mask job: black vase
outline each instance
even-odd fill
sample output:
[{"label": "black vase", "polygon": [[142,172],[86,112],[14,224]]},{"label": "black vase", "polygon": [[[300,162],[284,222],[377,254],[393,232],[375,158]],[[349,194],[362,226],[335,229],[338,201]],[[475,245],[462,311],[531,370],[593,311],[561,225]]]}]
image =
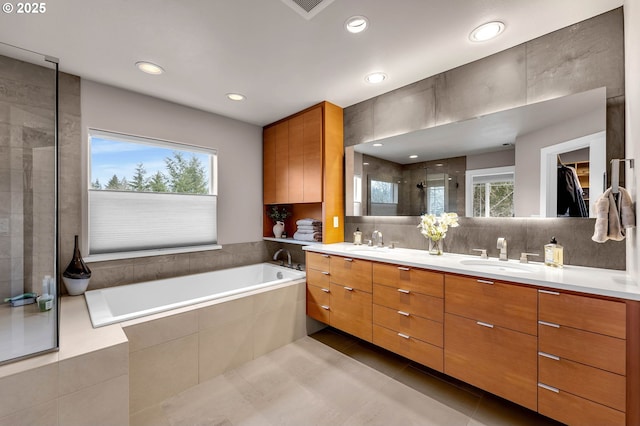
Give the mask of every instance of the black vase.
[{"label": "black vase", "polygon": [[63,273],[63,277],[75,279],[87,279],[91,277],[91,271],[88,267],[83,260],[79,249],[78,242],[78,235],[75,236],[75,241],[73,257],[71,261]]}]

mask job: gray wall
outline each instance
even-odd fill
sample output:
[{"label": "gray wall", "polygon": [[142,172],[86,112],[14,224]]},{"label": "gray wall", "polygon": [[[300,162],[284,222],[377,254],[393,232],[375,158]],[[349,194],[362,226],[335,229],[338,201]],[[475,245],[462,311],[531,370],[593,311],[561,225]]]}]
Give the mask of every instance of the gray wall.
[{"label": "gray wall", "polygon": [[[624,55],[623,12],[621,8],[606,13],[463,66],[439,74],[344,109],[345,135],[345,146],[351,146],[381,138],[479,116],[490,113],[605,86],[607,90],[607,158],[621,158],[624,152]],[[625,269],[625,243],[608,242],[600,245],[590,242],[593,226],[592,220],[582,219],[580,235],[569,235],[564,239],[566,263]],[[491,239],[512,234],[512,239],[526,241],[526,234],[540,234],[541,241],[550,238],[549,224],[556,220],[512,219],[503,220],[490,219],[468,224],[468,231],[479,235],[469,235],[465,241],[481,241],[480,235],[486,235],[499,222]],[[398,239],[403,247],[424,248],[410,235],[398,231]],[[381,218],[351,218],[345,221],[361,228]],[[470,247],[452,243],[446,250],[466,253]],[[562,222],[552,227],[572,229],[568,222]],[[345,240],[350,241],[353,230],[345,227]],[[510,257],[518,257],[517,249],[511,249]],[[453,240],[456,234],[452,233],[447,238]],[[581,256],[569,255],[584,252]],[[467,232],[457,228],[458,233]],[[418,220],[409,218],[412,223]]]}]

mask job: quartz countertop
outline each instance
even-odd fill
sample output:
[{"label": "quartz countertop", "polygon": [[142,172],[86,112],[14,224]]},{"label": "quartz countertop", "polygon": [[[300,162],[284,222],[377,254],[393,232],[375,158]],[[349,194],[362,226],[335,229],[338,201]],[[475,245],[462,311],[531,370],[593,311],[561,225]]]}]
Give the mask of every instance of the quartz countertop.
[{"label": "quartz countertop", "polygon": [[640,285],[625,271],[568,265],[561,268],[548,267],[539,262],[530,262],[522,265],[518,260],[499,261],[495,258],[485,259],[475,256],[446,253],[440,256],[431,255],[425,250],[398,248],[359,246],[349,243],[312,245],[303,247],[305,251],[336,255],[367,260],[391,263],[403,266],[415,267],[450,273],[469,275],[482,278],[507,281],[532,285],[553,290],[567,290],[584,293],[640,301]]}]

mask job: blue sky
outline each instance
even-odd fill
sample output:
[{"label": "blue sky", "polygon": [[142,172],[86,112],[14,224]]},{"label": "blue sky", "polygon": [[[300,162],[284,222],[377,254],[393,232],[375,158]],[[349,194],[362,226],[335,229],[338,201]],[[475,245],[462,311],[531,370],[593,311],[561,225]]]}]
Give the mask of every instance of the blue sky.
[{"label": "blue sky", "polygon": [[166,176],[165,158],[173,156],[173,152],[178,151],[183,153],[185,160],[196,155],[209,175],[209,156],[205,154],[141,144],[123,142],[91,137],[91,174],[90,181],[95,182],[97,178],[104,187],[115,173],[121,180],[124,176],[130,181],[134,175],[137,164],[142,162],[146,172],[145,177],[150,177],[158,171],[163,172]]}]

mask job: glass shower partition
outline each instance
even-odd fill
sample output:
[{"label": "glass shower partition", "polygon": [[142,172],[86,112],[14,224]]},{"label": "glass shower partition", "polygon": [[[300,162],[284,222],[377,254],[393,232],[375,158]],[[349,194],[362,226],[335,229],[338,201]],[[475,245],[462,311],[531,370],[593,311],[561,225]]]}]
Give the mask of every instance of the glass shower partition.
[{"label": "glass shower partition", "polygon": [[0,342],[0,364],[58,349],[59,305],[57,250],[57,222],[58,72],[56,59],[0,43]]}]

